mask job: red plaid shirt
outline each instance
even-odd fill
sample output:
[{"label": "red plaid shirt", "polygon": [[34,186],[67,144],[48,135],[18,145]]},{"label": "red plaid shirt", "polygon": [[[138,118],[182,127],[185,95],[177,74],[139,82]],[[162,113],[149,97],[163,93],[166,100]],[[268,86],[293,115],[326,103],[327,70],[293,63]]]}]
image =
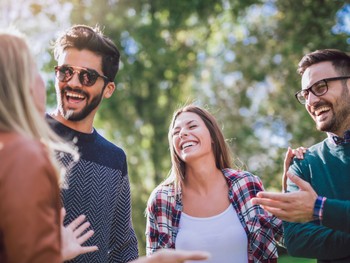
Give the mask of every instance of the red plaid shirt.
[{"label": "red plaid shirt", "polygon": [[[248,172],[229,169],[223,169],[222,171],[226,179],[229,186],[229,191],[228,196],[240,220],[248,238],[248,255],[249,263],[258,262],[277,262],[278,255],[277,252],[277,241],[281,240],[283,234],[282,225],[282,221],[265,211],[259,206],[251,204],[251,198],[255,197],[258,192],[263,191],[263,186],[261,180],[257,177]],[[177,234],[182,210],[181,191],[176,194],[174,184],[170,184],[166,185],[162,184],[155,189],[150,197],[147,208],[147,225],[146,229],[147,253],[149,255],[161,248],[175,248],[175,241]]]}]

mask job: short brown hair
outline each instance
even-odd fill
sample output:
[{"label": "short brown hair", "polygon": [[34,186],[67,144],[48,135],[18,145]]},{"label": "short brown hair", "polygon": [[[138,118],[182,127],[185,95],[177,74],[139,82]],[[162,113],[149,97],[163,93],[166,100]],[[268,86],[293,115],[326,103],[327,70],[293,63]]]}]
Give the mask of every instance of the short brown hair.
[{"label": "short brown hair", "polygon": [[316,64],[322,62],[330,61],[337,72],[342,75],[349,75],[350,73],[350,56],[346,53],[336,49],[325,49],[321,50],[317,50],[304,56],[299,63],[297,71],[300,75],[304,75],[303,74],[307,68],[314,64]]}]

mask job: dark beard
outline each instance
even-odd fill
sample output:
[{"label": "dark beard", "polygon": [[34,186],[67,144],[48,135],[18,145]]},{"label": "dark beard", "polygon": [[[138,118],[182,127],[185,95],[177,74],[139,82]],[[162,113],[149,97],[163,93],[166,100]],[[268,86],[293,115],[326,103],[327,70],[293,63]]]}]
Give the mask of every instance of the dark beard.
[{"label": "dark beard", "polygon": [[[349,93],[347,87],[348,86],[343,86],[343,88],[342,92],[340,96],[335,102],[334,104],[338,106],[339,108],[338,112],[335,112],[332,104],[333,117],[327,124],[321,127],[320,128],[317,124],[317,129],[321,131],[327,132],[336,133],[341,129],[342,129],[343,125],[350,121],[349,119],[350,115],[350,100]],[[339,136],[343,136],[343,134],[336,134]]]},{"label": "dark beard", "polygon": [[102,90],[100,94],[92,98],[91,102],[86,105],[80,112],[75,112],[71,110],[65,110],[64,107],[63,103],[65,94],[67,91],[70,91],[82,94],[85,96],[87,101],[90,99],[90,95],[80,90],[76,90],[69,87],[66,87],[61,90],[59,95],[61,99],[61,104],[60,102],[58,108],[63,118],[67,120],[74,121],[81,121],[85,119],[92,111],[96,109],[102,100],[103,94],[105,87]]}]

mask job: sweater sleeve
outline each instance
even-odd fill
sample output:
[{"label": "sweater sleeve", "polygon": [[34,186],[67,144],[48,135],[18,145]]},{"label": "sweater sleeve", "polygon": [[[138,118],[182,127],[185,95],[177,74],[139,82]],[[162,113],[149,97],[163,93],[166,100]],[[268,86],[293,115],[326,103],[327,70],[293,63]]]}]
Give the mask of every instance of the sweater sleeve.
[{"label": "sweater sleeve", "polygon": [[[336,216],[336,220],[348,221],[350,219],[345,217],[347,212],[343,211],[339,214],[336,208],[339,210],[341,205],[337,202],[327,199],[324,206],[322,226],[317,221],[305,223],[295,223],[283,222],[284,230],[285,244],[290,255],[298,257],[315,258],[327,260],[333,260],[350,256],[349,246],[350,242],[350,235],[345,232],[338,231],[341,227],[344,231],[349,226],[340,226],[334,227],[336,223],[335,218]],[[310,182],[310,176],[303,167],[306,163],[297,161],[292,164],[289,171],[299,176],[304,180]],[[298,191],[298,187],[289,180],[288,185],[288,191]],[[343,218],[339,215],[344,214]],[[349,209],[347,215],[349,217]],[[346,203],[345,201],[340,203]],[[330,215],[331,212],[334,215]]]},{"label": "sweater sleeve", "polygon": [[285,245],[287,248],[289,254],[296,257],[315,258],[326,260],[334,260],[350,256],[349,246],[350,240],[350,235],[343,232],[333,230],[324,226],[317,225],[314,223],[292,223],[284,222],[284,231]]},{"label": "sweater sleeve", "polygon": [[350,234],[350,201],[346,200],[342,200],[330,199],[327,198],[324,205],[323,212],[323,216],[322,225],[332,229],[342,231],[347,233]]},{"label": "sweater sleeve", "polygon": [[44,150],[39,143],[25,142],[24,145],[13,145],[12,149],[8,149],[0,154],[1,163],[0,174],[1,181],[0,184],[0,213],[1,217],[0,222],[0,227],[3,237],[4,247],[6,248],[7,260],[10,262],[34,262],[38,263],[57,262],[61,262],[60,240],[59,193],[58,184],[56,174],[48,159]]},{"label": "sweater sleeve", "polygon": [[[126,160],[125,159],[121,185],[121,191],[118,196],[118,200],[116,204],[115,210],[115,214],[113,217],[112,229],[111,231],[112,235],[110,239],[113,243],[109,244],[112,249],[111,253],[111,257],[109,258],[109,262],[128,262],[138,258],[138,244],[135,232],[132,225],[131,210],[131,197],[129,180],[128,176]],[[115,235],[122,236],[121,238],[116,238]],[[122,235],[119,233],[123,233]]]}]

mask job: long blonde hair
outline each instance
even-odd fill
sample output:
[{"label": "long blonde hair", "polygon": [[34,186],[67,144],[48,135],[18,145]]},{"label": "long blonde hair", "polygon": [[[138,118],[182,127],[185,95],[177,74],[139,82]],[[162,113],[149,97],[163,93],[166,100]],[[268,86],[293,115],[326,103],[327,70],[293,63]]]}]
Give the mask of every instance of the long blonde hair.
[{"label": "long blonde hair", "polygon": [[0,32],[0,132],[15,132],[32,139],[37,139],[46,145],[48,150],[50,159],[56,168],[58,167],[56,161],[56,151],[62,151],[70,153],[75,160],[77,157],[75,150],[62,141],[50,128],[42,115],[36,107],[33,98],[36,94],[31,94],[30,88],[33,84],[38,73],[34,59],[26,42],[25,37],[18,32],[8,29]]}]

